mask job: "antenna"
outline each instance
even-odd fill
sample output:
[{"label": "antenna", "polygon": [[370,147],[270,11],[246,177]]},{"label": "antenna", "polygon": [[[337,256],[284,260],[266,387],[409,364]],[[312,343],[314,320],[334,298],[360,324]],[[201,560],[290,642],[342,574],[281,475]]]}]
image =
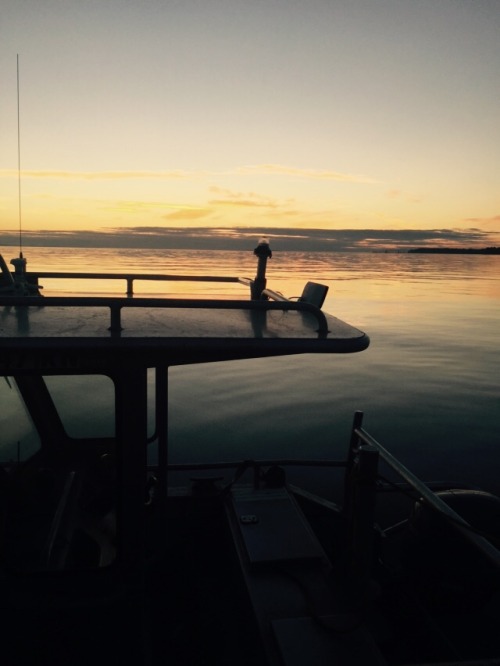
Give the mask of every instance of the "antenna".
[{"label": "antenna", "polygon": [[18,142],[18,204],[19,226],[19,257],[23,259],[22,246],[22,219],[21,196],[21,161],[20,138],[20,97],[19,74],[19,54],[17,54],[17,108]]},{"label": "antenna", "polygon": [[32,285],[28,280],[26,272],[26,268],[27,260],[23,257],[22,236],[22,214],[21,203],[22,199],[21,194],[21,154],[20,131],[20,101],[19,70],[19,54],[17,54],[17,113],[18,135],[18,199],[19,221],[19,257],[11,260],[11,264],[15,266],[14,277],[15,287],[20,294],[29,296],[33,294],[40,295],[38,284]]}]

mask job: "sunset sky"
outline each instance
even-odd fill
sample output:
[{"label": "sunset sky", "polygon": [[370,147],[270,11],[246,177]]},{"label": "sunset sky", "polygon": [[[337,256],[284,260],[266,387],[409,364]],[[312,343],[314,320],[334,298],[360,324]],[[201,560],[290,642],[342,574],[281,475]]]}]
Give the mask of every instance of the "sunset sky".
[{"label": "sunset sky", "polygon": [[25,232],[82,232],[178,228],[249,228],[259,233],[275,229],[346,230],[387,239],[388,245],[419,230],[419,240],[444,238],[470,245],[500,245],[500,4],[499,0],[59,0],[3,0],[0,21],[0,233],[18,229],[17,53],[20,65],[22,225]]}]

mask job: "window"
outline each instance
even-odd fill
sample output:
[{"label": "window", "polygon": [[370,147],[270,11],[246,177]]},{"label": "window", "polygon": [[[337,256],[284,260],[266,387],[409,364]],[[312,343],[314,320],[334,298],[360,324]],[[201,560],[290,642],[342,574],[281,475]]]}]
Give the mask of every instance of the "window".
[{"label": "window", "polygon": [[114,437],[115,433],[115,388],[111,379],[103,375],[72,375],[70,376],[48,376],[44,378],[47,386],[68,436],[76,438]]},{"label": "window", "polygon": [[[0,393],[3,407],[0,418],[3,464],[0,471],[0,558],[8,568],[22,572],[101,568],[112,564],[116,558],[117,528],[117,457],[113,439],[115,431],[115,385],[108,376],[96,375],[64,376],[44,376],[45,385],[39,376],[19,376],[19,389],[14,379],[2,382]],[[24,401],[23,395],[34,416],[31,420]],[[82,438],[86,440],[83,450],[76,440]],[[27,465],[17,465],[35,454]],[[57,416],[62,420],[63,432]],[[35,430],[36,423],[41,436]]]},{"label": "window", "polygon": [[0,463],[21,462],[31,457],[40,447],[40,439],[15,382],[14,378],[0,377]]}]

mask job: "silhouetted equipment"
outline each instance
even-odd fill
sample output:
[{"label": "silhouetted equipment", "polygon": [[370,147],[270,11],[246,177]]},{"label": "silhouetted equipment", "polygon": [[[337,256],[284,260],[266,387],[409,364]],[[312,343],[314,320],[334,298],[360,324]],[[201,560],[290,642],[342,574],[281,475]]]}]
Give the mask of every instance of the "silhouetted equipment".
[{"label": "silhouetted equipment", "polygon": [[301,302],[309,303],[321,309],[329,289],[328,286],[313,282],[307,282],[301,295],[298,300]]},{"label": "silhouetted equipment", "polygon": [[6,288],[10,290],[14,290],[14,281],[11,273],[3,257],[0,254],[0,288]]}]

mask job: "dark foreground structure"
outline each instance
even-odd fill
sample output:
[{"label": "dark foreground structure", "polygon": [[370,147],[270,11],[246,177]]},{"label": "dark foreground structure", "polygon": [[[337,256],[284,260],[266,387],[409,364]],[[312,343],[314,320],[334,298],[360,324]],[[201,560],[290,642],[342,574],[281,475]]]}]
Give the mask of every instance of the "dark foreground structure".
[{"label": "dark foreground structure", "polygon": [[[205,278],[242,283],[251,289],[249,300],[137,299],[132,296],[134,280],[159,276],[113,276],[127,282],[128,298],[41,297],[8,285],[0,300],[0,371],[7,379],[0,394],[5,410],[18,428],[1,431],[3,458],[0,468],[0,628],[2,664],[98,665],[103,664],[243,665],[462,664],[500,664],[499,617],[499,500],[480,491],[423,484],[363,429],[361,412],[356,413],[344,460],[241,460],[171,465],[168,453],[168,368],[172,365],[304,353],[346,353],[362,351],[370,344],[366,334],[320,310],[326,287],[309,283],[301,299],[293,302],[265,287],[266,248],[259,247],[256,279]],[[314,470],[318,469],[344,490],[341,507],[314,493]],[[299,468],[310,471],[311,483],[302,488],[287,482],[287,471]],[[89,427],[76,433],[68,405],[76,405]],[[106,420],[88,410],[89,396],[99,392]],[[34,286],[44,275],[22,277]]]}]

